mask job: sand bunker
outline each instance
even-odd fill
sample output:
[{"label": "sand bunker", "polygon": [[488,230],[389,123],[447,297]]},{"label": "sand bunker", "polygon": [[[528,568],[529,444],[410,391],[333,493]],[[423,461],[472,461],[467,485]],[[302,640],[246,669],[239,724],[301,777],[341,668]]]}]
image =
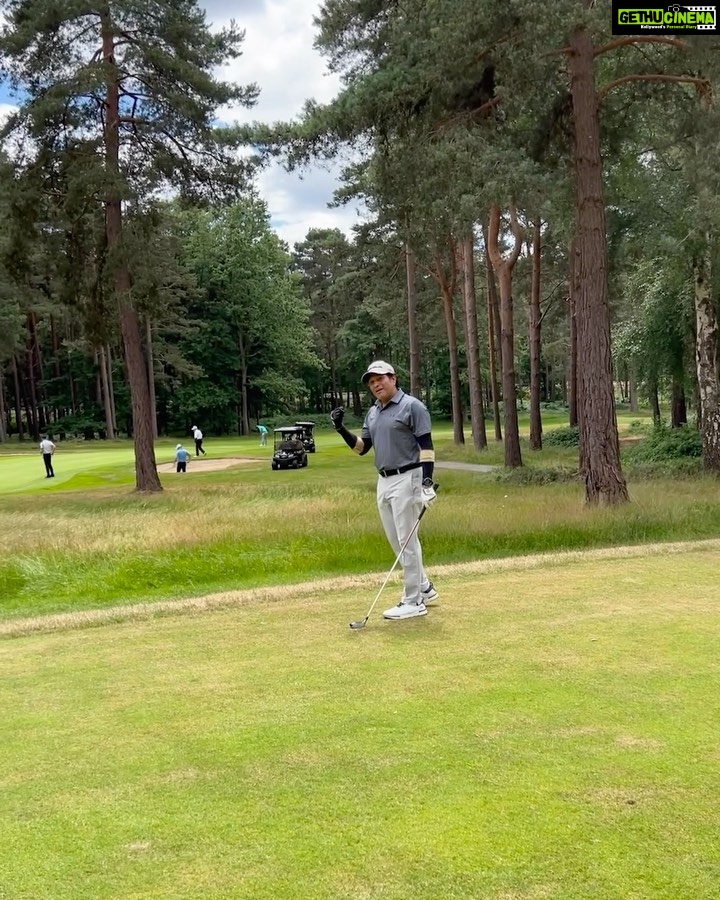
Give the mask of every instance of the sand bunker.
[{"label": "sand bunker", "polygon": [[[212,458],[202,457],[198,458],[192,457],[187,466],[186,474],[214,471],[217,471],[252,463],[261,463],[264,461],[256,458]],[[175,462],[157,464],[157,471],[161,473],[175,472],[176,466]]]}]

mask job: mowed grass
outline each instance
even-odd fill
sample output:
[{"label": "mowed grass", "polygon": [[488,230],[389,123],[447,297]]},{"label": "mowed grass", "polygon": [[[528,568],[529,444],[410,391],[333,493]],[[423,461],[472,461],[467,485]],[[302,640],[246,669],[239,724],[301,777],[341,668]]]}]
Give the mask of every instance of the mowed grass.
[{"label": "mowed grass", "polygon": [[717,651],[720,550],[716,541],[706,551],[605,551],[605,555],[478,563],[470,574],[442,573],[440,604],[423,619],[391,624],[375,614],[364,631],[352,632],[346,623],[363,615],[375,590],[342,590],[318,582],[316,590],[205,612],[25,636],[0,642],[0,703],[4,713],[0,746],[1,829],[0,896],[20,900],[133,900],[196,898],[248,900],[628,900],[716,900],[718,891],[720,664]]}]

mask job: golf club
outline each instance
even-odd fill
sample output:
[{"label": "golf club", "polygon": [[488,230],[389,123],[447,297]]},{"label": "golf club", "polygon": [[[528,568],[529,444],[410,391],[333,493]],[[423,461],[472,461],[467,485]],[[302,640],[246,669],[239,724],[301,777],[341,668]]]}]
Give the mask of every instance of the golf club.
[{"label": "golf club", "polygon": [[349,623],[350,629],[360,629],[364,628],[375,606],[392,574],[401,559],[402,555],[416,531],[423,516],[426,511],[427,507],[423,507],[410,533],[403,544],[394,562],[374,600],[370,607],[366,616],[363,620],[359,620]]}]

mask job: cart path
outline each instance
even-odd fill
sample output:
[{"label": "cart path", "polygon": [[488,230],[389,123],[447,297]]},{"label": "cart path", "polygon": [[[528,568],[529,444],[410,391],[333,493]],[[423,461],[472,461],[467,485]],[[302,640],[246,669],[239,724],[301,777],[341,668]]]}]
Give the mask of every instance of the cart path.
[{"label": "cart path", "polygon": [[[282,602],[291,588],[294,597],[311,604],[319,594],[338,593],[361,589],[367,592],[370,581],[382,581],[385,572],[322,579],[290,585],[284,584],[258,588],[221,592],[175,600],[120,605],[111,608],[45,615],[0,622],[0,640],[17,638],[28,635],[93,627],[124,622],[145,620],[169,615],[198,614],[220,609],[270,602]],[[433,566],[433,577],[470,578],[502,572],[525,571],[546,567],[565,566],[588,560],[628,560],[656,555],[683,554],[692,551],[720,553],[720,538],[679,542],[641,544],[486,559],[452,564]]]},{"label": "cart path", "polygon": [[501,470],[503,466],[494,466],[490,465],[448,461],[446,462],[435,460],[435,468],[442,468],[456,470],[468,471],[480,473],[488,473]]}]

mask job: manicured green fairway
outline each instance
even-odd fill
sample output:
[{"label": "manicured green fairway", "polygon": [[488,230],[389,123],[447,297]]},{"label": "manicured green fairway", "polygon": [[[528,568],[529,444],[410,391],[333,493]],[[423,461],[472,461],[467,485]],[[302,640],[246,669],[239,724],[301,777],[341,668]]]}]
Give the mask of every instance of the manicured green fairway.
[{"label": "manicured green fairway", "polygon": [[[15,444],[0,455],[0,494],[15,494],[36,491],[78,490],[106,486],[132,486],[134,482],[134,451],[131,441],[124,440],[113,442],[58,442],[53,459],[56,478],[46,479],[41,453],[35,447]],[[213,441],[210,459],[226,455],[255,455],[262,459],[256,440],[223,439]],[[159,466],[173,461],[176,440],[164,439],[156,445],[156,460]],[[188,440],[184,443],[188,451],[192,450],[192,441]]]},{"label": "manicured green fairway", "polygon": [[711,550],[680,553],[605,552],[610,557],[478,564],[476,574],[440,573],[441,604],[423,619],[389,624],[374,616],[364,631],[352,633],[346,623],[364,614],[375,584],[343,591],[336,585],[218,610],[22,637],[0,642],[0,703],[2,707],[0,896],[20,900],[116,900],[120,898],[242,898],[248,900],[408,900],[547,898],[554,900],[715,900],[720,886],[717,723],[720,719],[718,543]]},{"label": "manicured green fairway", "polygon": [[81,445],[71,449],[61,446],[54,456],[55,479],[46,479],[41,454],[26,450],[0,455],[0,493],[22,493],[32,490],[55,490],[72,484],[73,479],[92,478],[104,479],[109,483],[116,482],[124,476],[124,481],[133,477],[133,453],[129,444],[125,443],[118,447],[102,447],[90,449]]}]

